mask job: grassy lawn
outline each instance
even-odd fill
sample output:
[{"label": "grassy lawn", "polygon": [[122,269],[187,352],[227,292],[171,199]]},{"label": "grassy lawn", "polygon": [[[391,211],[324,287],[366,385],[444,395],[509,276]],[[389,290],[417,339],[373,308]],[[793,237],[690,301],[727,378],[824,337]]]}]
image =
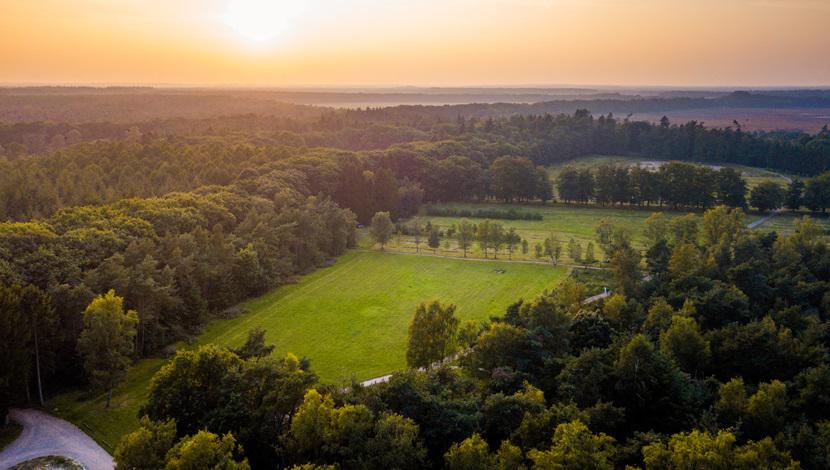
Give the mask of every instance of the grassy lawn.
[{"label": "grassy lawn", "polygon": [[[266,328],[268,342],[276,345],[278,354],[289,352],[310,358],[313,368],[325,383],[342,383],[352,378],[365,379],[385,374],[404,367],[407,326],[418,303],[430,299],[438,299],[458,305],[457,315],[462,319],[485,320],[490,316],[503,313],[507,306],[521,298],[532,298],[553,286],[567,275],[567,270],[546,265],[473,261],[381,253],[352,252],[343,256],[332,266],[302,277],[298,283],[281,287],[241,305],[244,314],[234,318],[212,322],[197,340],[197,344],[213,343],[238,347],[243,342],[249,329],[258,326]],[[146,399],[149,380],[165,361],[158,359],[141,360],[131,369],[125,381],[115,390],[111,410],[104,409],[105,396],[90,399],[75,392],[56,397],[49,404],[49,410],[74,423],[111,451],[122,435],[137,427],[137,410]]]}]

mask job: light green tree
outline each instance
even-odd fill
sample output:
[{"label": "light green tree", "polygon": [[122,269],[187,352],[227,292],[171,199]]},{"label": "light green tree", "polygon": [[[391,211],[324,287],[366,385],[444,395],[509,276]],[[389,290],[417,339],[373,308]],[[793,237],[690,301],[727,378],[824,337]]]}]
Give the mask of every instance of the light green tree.
[{"label": "light green tree", "polygon": [[495,470],[497,467],[497,458],[490,453],[488,445],[480,435],[476,433],[472,436],[459,443],[453,444],[444,456],[445,463],[448,470]]},{"label": "light green tree", "polygon": [[458,230],[456,236],[459,248],[463,250],[464,257],[466,258],[469,249],[474,241],[475,235],[475,229],[471,223],[464,218],[459,224]]},{"label": "light green tree", "polygon": [[196,435],[184,438],[171,449],[167,455],[165,470],[250,470],[247,459],[239,460],[237,456],[242,454],[242,448],[236,444],[234,436],[230,433],[220,436],[207,431],[199,431]]},{"label": "light green tree", "polygon": [[529,456],[534,462],[534,469],[547,470],[561,469],[566,470],[591,469],[613,469],[614,439],[602,433],[598,434],[592,433],[585,424],[578,420],[559,424],[554,432],[553,443],[552,447],[547,451],[531,450]]},{"label": "light green tree", "polygon": [[408,366],[413,368],[426,367],[449,356],[454,353],[457,347],[457,334],[460,322],[454,315],[456,305],[442,305],[438,300],[427,303],[421,303],[417,308],[414,316],[409,326],[409,336],[406,356]]},{"label": "light green tree", "polygon": [[114,458],[116,465],[116,470],[153,470],[163,468],[166,455],[176,441],[176,424],[172,419],[165,422],[153,422],[145,415],[140,421],[140,427],[135,431],[124,436],[120,441],[115,449]]},{"label": "light green tree", "polygon": [[665,240],[668,234],[668,221],[662,212],[657,212],[651,214],[646,220],[646,226],[644,234],[652,245],[662,240]]},{"label": "light green tree", "polygon": [[568,255],[573,263],[580,263],[582,259],[582,247],[574,238],[570,238],[568,244]]},{"label": "light green tree", "polygon": [[697,323],[693,318],[679,315],[672,316],[670,327],[659,335],[660,348],[661,352],[674,359],[682,371],[694,374],[701,369],[707,366],[711,354],[709,342],[703,336]]},{"label": "light green tree", "polygon": [[107,408],[109,407],[114,386],[120,381],[131,361],[131,355],[134,350],[134,341],[138,319],[137,313],[132,310],[124,312],[123,299],[110,290],[107,294],[94,298],[85,311],[83,320],[84,326],[77,343],[78,352],[83,357],[85,369],[89,375],[93,386],[107,391]]},{"label": "light green tree", "polygon": [[374,240],[381,245],[381,250],[383,250],[385,245],[391,238],[394,232],[394,225],[391,220],[389,212],[377,212],[372,218],[370,228],[370,232]]},{"label": "light green tree", "polygon": [[586,265],[587,264],[592,264],[597,261],[596,260],[593,242],[589,241],[586,247],[585,258]]},{"label": "light green tree", "polygon": [[784,470],[795,470],[801,468],[798,462],[794,461],[787,452],[779,451],[769,437],[755,443],[751,441],[742,446],[736,446],[736,436],[731,432],[721,430],[715,435],[702,431],[694,430],[688,433],[674,434],[667,443],[658,442],[647,445],[642,450],[646,470],[683,470],[688,469],[735,470],[752,470],[762,468]]}]

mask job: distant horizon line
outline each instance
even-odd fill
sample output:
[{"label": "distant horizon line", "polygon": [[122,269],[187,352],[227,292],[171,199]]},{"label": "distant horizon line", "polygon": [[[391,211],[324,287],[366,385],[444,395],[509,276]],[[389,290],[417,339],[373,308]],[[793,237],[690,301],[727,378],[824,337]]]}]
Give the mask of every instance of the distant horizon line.
[{"label": "distant horizon line", "polygon": [[293,84],[289,85],[269,84],[208,83],[164,82],[8,82],[0,81],[0,88],[120,88],[185,89],[236,89],[301,91],[322,90],[432,90],[438,89],[459,90],[481,89],[490,90],[659,90],[735,91],[740,90],[830,90],[830,83],[822,85],[734,85],[685,85],[681,84],[665,85],[578,84],[539,84],[527,83],[488,85],[483,84],[447,85],[434,84],[426,85],[398,84]]}]

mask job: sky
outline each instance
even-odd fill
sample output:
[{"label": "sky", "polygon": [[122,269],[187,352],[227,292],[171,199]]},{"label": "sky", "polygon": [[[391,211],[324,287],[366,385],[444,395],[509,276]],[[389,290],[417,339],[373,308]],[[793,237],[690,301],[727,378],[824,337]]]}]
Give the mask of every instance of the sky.
[{"label": "sky", "polygon": [[155,84],[259,86],[515,86],[548,85],[693,86],[830,86],[830,0],[271,0],[0,0],[0,84]]}]

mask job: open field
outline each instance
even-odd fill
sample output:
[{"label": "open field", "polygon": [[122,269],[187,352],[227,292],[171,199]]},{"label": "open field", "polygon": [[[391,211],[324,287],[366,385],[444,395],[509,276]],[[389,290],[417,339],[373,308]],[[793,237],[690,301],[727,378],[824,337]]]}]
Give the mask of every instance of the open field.
[{"label": "open field", "polygon": [[[795,221],[803,216],[803,214],[796,215],[785,211],[784,213],[776,215],[757,227],[755,230],[762,231],[774,231],[782,235],[791,235],[795,230]],[[825,235],[830,235],[830,218],[824,217],[813,217],[813,219],[824,229]]]},{"label": "open field", "polygon": [[[566,269],[543,265],[497,262],[481,262],[381,253],[352,252],[343,256],[332,266],[302,277],[298,283],[281,287],[241,305],[245,313],[234,318],[212,322],[197,340],[197,344],[212,343],[231,346],[241,345],[249,329],[258,326],[266,329],[268,342],[276,345],[277,355],[289,352],[310,358],[312,367],[325,383],[341,383],[351,378],[366,379],[405,367],[405,348],[408,324],[418,302],[437,298],[458,305],[457,315],[464,320],[486,320],[489,316],[503,313],[507,306],[521,298],[532,298],[557,284],[567,273]],[[126,379],[115,391],[111,410],[104,410],[105,396],[79,401],[82,397],[76,392],[60,396],[50,402],[49,409],[79,426],[107,449],[112,450],[120,436],[136,427],[138,409],[145,400],[150,379],[165,361],[159,359],[141,360],[130,370]]]},{"label": "open field", "polygon": [[[603,254],[596,242],[595,229],[602,218],[630,232],[635,248],[646,249],[644,236],[645,220],[659,209],[614,208],[591,206],[578,206],[526,204],[476,203],[439,204],[435,207],[462,209],[473,211],[481,209],[506,211],[510,209],[523,213],[537,213],[542,215],[543,220],[493,220],[502,224],[506,230],[513,228],[520,237],[528,241],[528,253],[523,253],[518,245],[512,255],[512,260],[532,262],[548,262],[548,258],[535,258],[534,247],[536,243],[542,243],[545,238],[552,236],[562,244],[561,265],[583,265],[570,257],[567,248],[568,241],[572,238],[581,245],[583,256],[589,242],[593,242],[596,260],[602,260]],[[448,257],[464,257],[463,253],[456,240],[442,236],[440,247],[434,249],[427,246],[427,236],[421,236],[420,253]],[[782,234],[791,234],[795,229],[794,221],[803,215],[784,213],[773,217],[754,229],[760,231],[776,231]],[[388,251],[415,253],[417,249],[414,236],[395,235],[386,246]],[[438,227],[444,233],[447,228],[460,223],[463,217],[424,216],[419,217],[422,225],[429,223]],[[380,248],[370,237],[367,230],[361,230],[358,234],[358,240],[361,247],[368,250]],[[484,254],[476,242],[467,250],[469,258],[483,258]],[[830,218],[817,218],[818,223],[830,234]],[[747,224],[760,219],[762,215],[750,212],[744,217]],[[505,245],[499,252],[498,259],[505,260],[510,256]],[[669,219],[687,213],[675,211],[663,211]],[[477,224],[485,220],[480,218],[466,218],[472,223]],[[493,251],[488,250],[488,258],[493,259]]]},{"label": "open field", "polygon": [[[563,167],[569,165],[578,168],[592,168],[599,165],[606,164],[633,166],[639,164],[645,168],[656,169],[663,161],[653,159],[610,155],[591,155],[553,165],[548,168],[548,173],[554,182]],[[750,189],[765,181],[773,181],[785,187],[789,182],[789,176],[759,168],[733,164],[709,164],[694,162],[686,162],[701,165],[706,165],[714,169],[718,169],[725,166],[733,168],[741,173]]]},{"label": "open field", "polygon": [[702,121],[707,128],[735,126],[733,120],[737,120],[745,131],[786,129],[791,130],[801,130],[807,132],[818,132],[822,127],[830,122],[830,108],[749,108],[727,107],[715,107],[680,110],[667,110],[660,112],[636,112],[630,118],[634,120],[657,123],[665,115],[674,123],[683,123],[693,120]]},{"label": "open field", "polygon": [[[448,207],[473,210],[481,209],[505,211],[509,209],[514,209],[519,212],[530,212],[542,214],[543,220],[498,220],[506,229],[514,228],[519,236],[528,241],[529,251],[524,255],[519,247],[513,254],[513,259],[535,261],[534,245],[551,236],[559,240],[562,246],[561,264],[577,264],[567,254],[567,243],[571,237],[580,244],[584,253],[588,243],[593,240],[596,259],[602,259],[602,252],[595,242],[595,228],[602,219],[606,219],[615,225],[626,229],[631,233],[635,246],[644,248],[644,237],[645,221],[653,211],[633,208],[605,208],[592,206],[580,207],[557,205],[529,205],[492,203],[490,204],[447,204],[436,207]],[[434,250],[426,246],[426,237],[422,237],[421,251],[441,255],[463,257],[463,252],[458,248],[456,240],[450,240],[448,249],[444,245],[446,239],[442,238],[441,248]],[[388,246],[390,250],[412,252],[416,249],[414,238],[408,236],[394,237]],[[421,216],[422,225],[429,222],[443,230],[461,221],[462,217],[449,217]],[[368,249],[375,246],[366,233],[362,233],[360,239],[361,246]],[[483,257],[483,253],[475,243],[467,255],[478,258]],[[670,218],[685,214],[685,212],[665,211],[666,216]],[[507,247],[500,251],[498,259],[508,259]],[[477,224],[485,219],[467,218],[471,222]],[[492,259],[492,249],[488,255]]]}]

